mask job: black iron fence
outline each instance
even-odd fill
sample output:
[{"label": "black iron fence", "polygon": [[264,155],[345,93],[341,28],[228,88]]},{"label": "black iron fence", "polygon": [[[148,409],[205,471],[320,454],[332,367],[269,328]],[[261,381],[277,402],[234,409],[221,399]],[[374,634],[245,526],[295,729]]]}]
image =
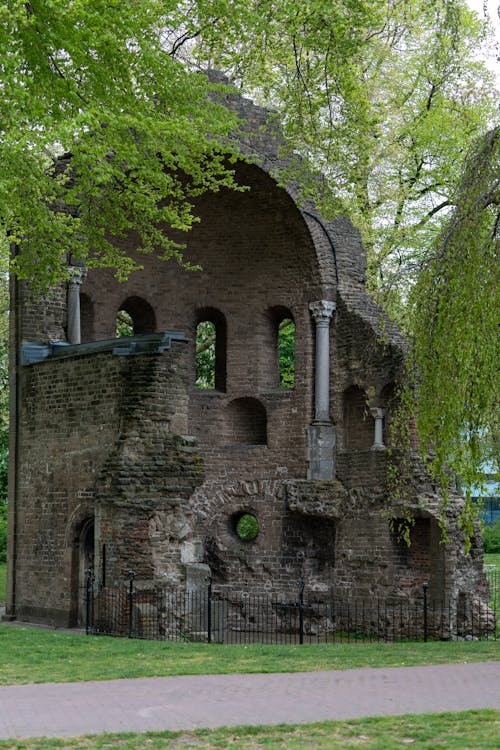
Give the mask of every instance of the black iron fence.
[{"label": "black iron fence", "polygon": [[367,601],[306,594],[303,581],[288,595],[275,595],[225,590],[213,586],[209,578],[205,587],[191,590],[156,587],[136,587],[132,572],[127,584],[119,587],[105,587],[95,592],[91,573],[87,585],[87,633],[157,640],[195,641],[225,643],[263,643],[288,644],[380,641],[478,639],[496,639],[500,636],[497,602],[462,595],[456,602],[436,602],[425,583],[420,597],[410,599],[371,599]]}]

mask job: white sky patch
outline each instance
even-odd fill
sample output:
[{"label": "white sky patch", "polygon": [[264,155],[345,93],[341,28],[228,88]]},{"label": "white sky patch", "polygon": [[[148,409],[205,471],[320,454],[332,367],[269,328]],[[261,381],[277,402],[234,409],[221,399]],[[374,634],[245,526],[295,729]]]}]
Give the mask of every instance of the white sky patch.
[{"label": "white sky patch", "polygon": [[500,4],[500,0],[466,0],[469,7],[477,12],[481,18],[488,18],[495,34],[496,46],[496,54],[488,58],[487,63],[488,67],[495,73],[497,82],[497,87],[500,91]]}]

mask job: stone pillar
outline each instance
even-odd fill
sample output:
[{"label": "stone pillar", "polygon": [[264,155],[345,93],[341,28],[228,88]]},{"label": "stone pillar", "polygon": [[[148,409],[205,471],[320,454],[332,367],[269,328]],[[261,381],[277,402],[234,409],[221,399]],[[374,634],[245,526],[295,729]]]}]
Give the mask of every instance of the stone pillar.
[{"label": "stone pillar", "polygon": [[315,409],[314,422],[330,422],[329,390],[330,355],[329,348],[329,333],[331,317],[336,307],[334,302],[321,300],[321,301],[310,303],[309,308],[316,325],[315,383]]},{"label": "stone pillar", "polygon": [[315,390],[315,405],[313,422],[308,430],[309,460],[308,479],[333,479],[335,474],[335,429],[330,420],[330,400],[329,396],[330,384],[330,322],[336,307],[334,302],[326,300],[322,300],[310,303],[309,308],[316,325],[316,342],[314,382]]},{"label": "stone pillar", "polygon": [[383,438],[383,419],[387,410],[377,407],[370,408],[370,412],[373,417],[375,421],[375,427],[374,442],[372,446],[372,450],[385,450],[386,446],[384,445]]},{"label": "stone pillar", "polygon": [[86,270],[80,267],[70,266],[69,271],[71,275],[68,284],[67,309],[67,339],[70,344],[81,344],[80,308],[80,287],[86,275]]}]

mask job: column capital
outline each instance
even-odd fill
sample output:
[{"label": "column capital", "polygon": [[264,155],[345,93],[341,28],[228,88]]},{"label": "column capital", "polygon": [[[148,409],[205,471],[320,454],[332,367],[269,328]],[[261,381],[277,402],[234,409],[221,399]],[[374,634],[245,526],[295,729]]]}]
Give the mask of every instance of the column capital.
[{"label": "column capital", "polygon": [[314,319],[317,326],[329,326],[331,318],[336,309],[336,303],[328,300],[321,300],[309,303],[309,309]]},{"label": "column capital", "polygon": [[370,407],[370,410],[369,408],[371,414],[374,419],[382,419],[384,418],[386,414],[386,410],[385,408],[375,407]]},{"label": "column capital", "polygon": [[83,267],[77,266],[68,266],[68,270],[70,275],[68,282],[70,286],[81,286],[86,277],[87,273],[87,269]]}]

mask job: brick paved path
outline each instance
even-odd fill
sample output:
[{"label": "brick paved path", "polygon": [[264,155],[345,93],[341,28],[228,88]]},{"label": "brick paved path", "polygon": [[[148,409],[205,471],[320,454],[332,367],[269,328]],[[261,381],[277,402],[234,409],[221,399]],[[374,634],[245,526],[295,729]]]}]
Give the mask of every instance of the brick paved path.
[{"label": "brick paved path", "polygon": [[73,736],[88,733],[159,730],[173,730],[246,724],[297,723],[382,715],[463,710],[477,708],[500,708],[500,661],[483,663],[321,672],[310,673],[192,676],[0,687],[0,738],[47,736]]}]

